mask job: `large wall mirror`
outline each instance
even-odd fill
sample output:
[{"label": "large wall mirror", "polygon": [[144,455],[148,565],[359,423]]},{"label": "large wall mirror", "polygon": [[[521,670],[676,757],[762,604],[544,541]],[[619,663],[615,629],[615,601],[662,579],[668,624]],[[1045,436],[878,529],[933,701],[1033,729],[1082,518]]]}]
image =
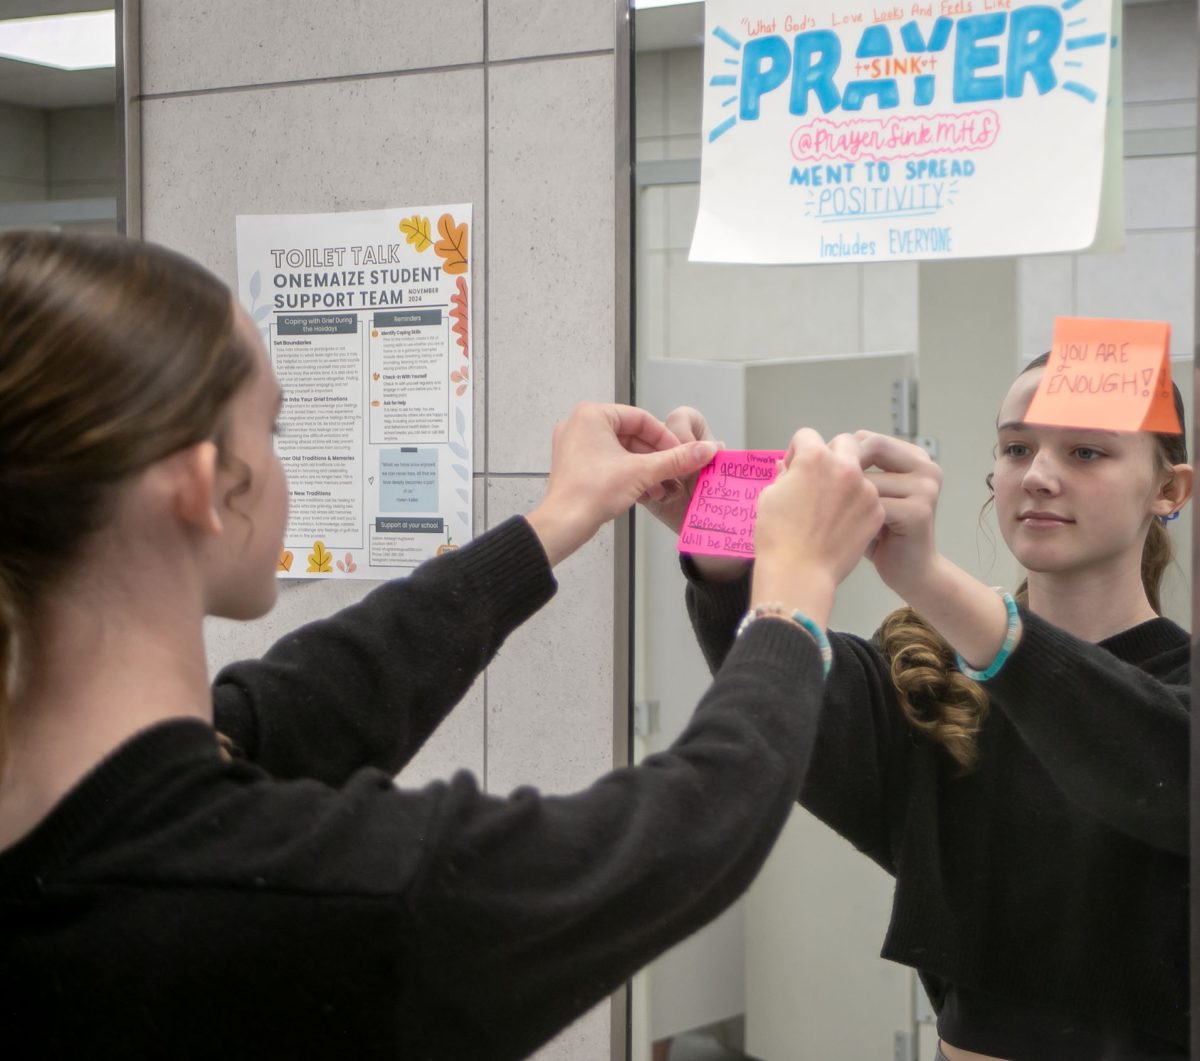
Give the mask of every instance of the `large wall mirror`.
[{"label": "large wall mirror", "polygon": [[[863,427],[913,438],[935,454],[946,474],[937,523],[939,548],[951,559],[990,584],[1016,585],[1020,575],[985,505],[998,405],[1019,368],[1049,346],[1055,315],[1150,318],[1171,322],[1173,376],[1183,387],[1191,436],[1196,174],[1197,15],[1194,3],[1125,0],[1122,15],[1124,242],[1119,252],[922,263],[739,266],[690,263],[687,256],[699,198],[704,4],[659,2],[633,9],[635,399],[660,416],[681,403],[700,408],[729,448],[783,448],[794,428],[806,424],[828,434]],[[936,1043],[933,1014],[912,970],[878,958],[891,910],[893,879],[799,807],[750,894],[711,926],[656,962],[632,984],[632,1061],[702,1061],[746,1057],[769,1061],[861,1061],[865,1058],[932,1061]],[[667,746],[683,725],[709,677],[683,610],[684,583],[670,532],[641,515],[637,520],[634,646],[635,759]],[[832,626],[869,636],[897,602],[864,564],[842,588]],[[1170,525],[1178,559],[1167,580],[1165,613],[1191,628],[1191,515]]]},{"label": "large wall mirror", "polygon": [[51,227],[67,231],[109,234],[118,231],[117,196],[122,180],[117,134],[115,14],[113,0],[6,0],[0,7],[0,227]]}]

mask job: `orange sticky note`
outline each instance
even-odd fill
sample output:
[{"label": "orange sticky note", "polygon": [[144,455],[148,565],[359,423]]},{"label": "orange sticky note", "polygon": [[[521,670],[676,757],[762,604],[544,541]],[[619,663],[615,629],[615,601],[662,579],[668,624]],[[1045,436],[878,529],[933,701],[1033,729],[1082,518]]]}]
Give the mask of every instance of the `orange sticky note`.
[{"label": "orange sticky note", "polygon": [[757,499],[762,490],[777,478],[777,462],[785,456],[785,451],[722,451],[699,474],[677,543],[680,552],[717,556],[751,558],[753,554],[753,534],[757,513]]},{"label": "orange sticky note", "polygon": [[1117,431],[1146,431],[1175,434],[1183,432],[1173,402],[1169,354],[1170,324],[1162,321],[1060,317],[1055,322],[1049,361],[1024,419],[1029,423]]}]

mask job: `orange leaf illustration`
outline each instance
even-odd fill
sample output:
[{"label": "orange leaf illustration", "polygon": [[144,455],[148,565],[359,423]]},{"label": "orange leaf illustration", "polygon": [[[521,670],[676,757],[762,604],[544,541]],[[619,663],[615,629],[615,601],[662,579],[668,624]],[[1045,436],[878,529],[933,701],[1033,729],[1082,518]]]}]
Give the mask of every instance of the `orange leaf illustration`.
[{"label": "orange leaf illustration", "polygon": [[452,371],[450,374],[450,380],[456,383],[462,381],[463,377],[462,373],[458,371]]},{"label": "orange leaf illustration", "polygon": [[434,246],[435,251],[445,262],[443,269],[448,274],[460,274],[466,271],[468,263],[468,227],[466,223],[457,224],[449,213],[440,216],[438,223],[438,231],[441,237]]},{"label": "orange leaf illustration", "polygon": [[372,379],[375,381],[380,381],[380,373],[375,371],[372,375]]},{"label": "orange leaf illustration", "polygon": [[452,331],[457,335],[457,342],[461,349],[464,357],[469,357],[468,342],[467,307],[468,303],[466,282],[464,277],[458,276],[456,284],[457,291],[451,295],[451,301],[455,307],[449,311],[449,315],[455,322],[452,327]]},{"label": "orange leaf illustration", "polygon": [[468,384],[464,383],[459,385],[456,389],[456,395],[461,397],[465,392]]},{"label": "orange leaf illustration", "polygon": [[306,569],[306,573],[332,573],[332,556],[321,541],[316,541],[308,558],[309,563]]},{"label": "orange leaf illustration", "polygon": [[424,252],[430,245],[432,241],[430,236],[431,226],[429,218],[414,214],[411,218],[404,219],[399,224],[399,229],[405,236],[406,242],[414,246],[418,252]]},{"label": "orange leaf illustration", "polygon": [[285,549],[281,551],[278,561],[277,571],[284,572],[290,572],[293,563],[294,555],[290,550]]}]

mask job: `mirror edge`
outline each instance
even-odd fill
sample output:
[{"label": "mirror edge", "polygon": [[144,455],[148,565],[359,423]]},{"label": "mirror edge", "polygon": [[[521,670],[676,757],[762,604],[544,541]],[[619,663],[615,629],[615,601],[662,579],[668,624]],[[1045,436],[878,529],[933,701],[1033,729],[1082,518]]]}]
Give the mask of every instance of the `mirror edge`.
[{"label": "mirror edge", "polygon": [[[635,400],[632,357],[634,258],[634,179],[632,159],[634,138],[632,103],[633,56],[631,0],[614,0],[614,377],[614,401],[631,405]],[[613,767],[632,764],[632,696],[633,686],[634,516],[628,512],[615,521],[613,545]],[[627,1061],[631,1050],[632,1011],[630,981],[626,982],[611,995],[610,1034],[610,1061]]]},{"label": "mirror edge", "polygon": [[115,74],[115,117],[117,148],[117,230],[119,234],[136,239],[141,239],[141,136],[140,101],[140,0],[115,0],[116,63]]},{"label": "mirror edge", "polygon": [[[1197,860],[1193,858],[1191,867],[1191,935],[1190,991],[1194,1026],[1196,1013],[1200,1011],[1200,899],[1200,874],[1197,867]],[[1197,603],[1200,587],[1200,520],[1193,519],[1192,528],[1192,624],[1191,683],[1194,691],[1200,681],[1200,646],[1196,639],[1199,612]],[[1200,730],[1193,724],[1191,747],[1190,837],[1192,853],[1200,849]],[[1193,312],[1193,397],[1200,400],[1200,341],[1197,336],[1200,325],[1200,226],[1194,222],[1195,258]],[[1192,462],[1196,462],[1195,448],[1200,437],[1200,406],[1194,406],[1192,429]],[[1196,150],[1195,159],[1197,217],[1200,218],[1200,150]],[[1196,53],[1200,55],[1200,7],[1197,8]],[[1197,73],[1197,118],[1200,125],[1200,71]],[[1192,1056],[1196,1058],[1195,1034],[1193,1030]]]}]

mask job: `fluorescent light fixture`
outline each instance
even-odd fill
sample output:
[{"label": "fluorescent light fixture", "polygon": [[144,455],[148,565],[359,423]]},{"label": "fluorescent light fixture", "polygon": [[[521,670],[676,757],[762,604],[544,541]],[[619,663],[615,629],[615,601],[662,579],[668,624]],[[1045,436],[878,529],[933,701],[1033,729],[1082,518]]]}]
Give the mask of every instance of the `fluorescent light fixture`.
[{"label": "fluorescent light fixture", "polygon": [[702,3],[704,0],[632,0],[632,8],[640,10],[673,6],[679,6],[694,3]]},{"label": "fluorescent light fixture", "polygon": [[0,57],[71,71],[115,66],[115,11],[107,10],[0,21]]}]

